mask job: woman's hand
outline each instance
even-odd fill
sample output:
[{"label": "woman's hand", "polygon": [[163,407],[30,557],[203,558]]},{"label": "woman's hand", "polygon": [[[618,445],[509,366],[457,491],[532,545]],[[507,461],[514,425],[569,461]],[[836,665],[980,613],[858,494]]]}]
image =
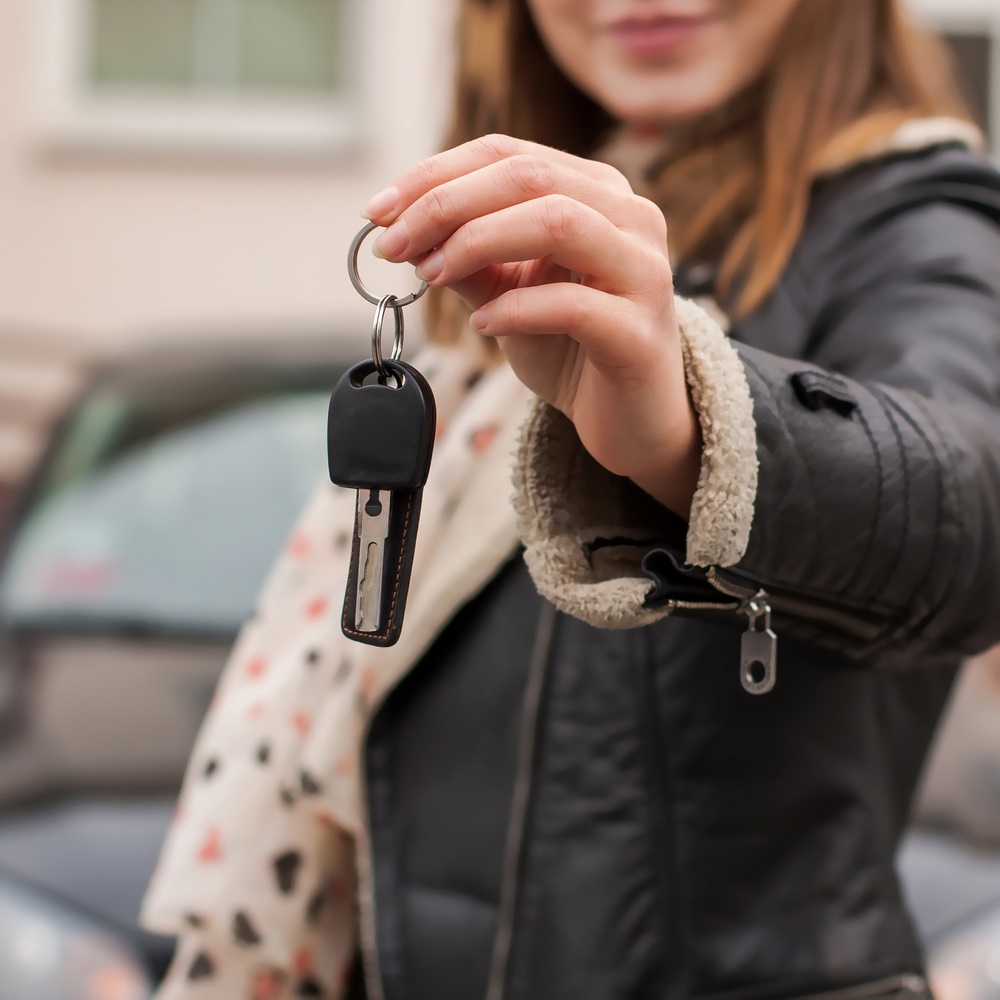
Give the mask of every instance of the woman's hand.
[{"label": "woman's hand", "polygon": [[379,254],[392,262],[410,261],[430,285],[452,287],[474,311],[471,323],[485,335],[497,337],[515,373],[525,385],[572,420],[585,449],[610,472],[628,477],[683,518],[688,516],[700,466],[700,426],[688,396],[674,308],[665,220],[654,203],[635,194],[622,174],[610,166],[504,136],[490,136],[460,146],[414,165],[368,204],[366,215],[386,230],[375,243]]}]

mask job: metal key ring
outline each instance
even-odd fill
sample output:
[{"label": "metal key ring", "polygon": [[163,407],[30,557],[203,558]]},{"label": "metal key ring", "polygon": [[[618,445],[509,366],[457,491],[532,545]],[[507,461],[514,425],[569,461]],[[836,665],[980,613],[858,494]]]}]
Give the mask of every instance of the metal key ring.
[{"label": "metal key ring", "polygon": [[378,301],[372,327],[372,360],[380,377],[386,379],[393,377],[398,382],[398,377],[386,366],[382,349],[382,337],[386,311],[391,308],[394,315],[395,327],[390,360],[400,361],[404,340],[404,316],[401,303],[393,295],[387,295]]},{"label": "metal key ring", "polygon": [[[374,222],[368,222],[354,238],[349,249],[348,262],[348,268],[350,279],[355,289],[369,302],[376,305],[380,303],[380,298],[369,291],[361,280],[358,267],[359,263],[358,259],[362,244],[369,234],[379,227]],[[425,280],[416,291],[395,300],[396,306],[403,307],[411,304],[419,299],[429,287]]]}]

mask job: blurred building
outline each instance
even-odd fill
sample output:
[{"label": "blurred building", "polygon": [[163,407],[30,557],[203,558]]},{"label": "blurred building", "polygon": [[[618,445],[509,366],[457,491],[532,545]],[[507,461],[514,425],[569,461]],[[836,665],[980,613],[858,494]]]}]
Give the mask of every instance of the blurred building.
[{"label": "blurred building", "polygon": [[[369,309],[347,283],[343,254],[365,200],[405,165],[435,149],[448,101],[453,0],[0,0],[0,485],[16,477],[32,456],[45,427],[94,353],[149,337],[193,338],[309,330],[357,331],[359,351],[364,350]],[[985,120],[999,115],[998,0],[911,0],[952,32]],[[400,274],[380,274],[387,288],[399,287]]]}]

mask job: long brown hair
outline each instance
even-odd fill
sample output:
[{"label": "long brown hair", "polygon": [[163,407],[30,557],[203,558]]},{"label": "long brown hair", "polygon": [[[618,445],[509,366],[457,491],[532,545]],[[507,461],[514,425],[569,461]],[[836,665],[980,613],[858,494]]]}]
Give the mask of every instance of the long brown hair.
[{"label": "long brown hair", "polygon": [[[910,119],[943,116],[969,119],[968,110],[955,82],[944,43],[910,21],[900,0],[800,0],[764,78],[701,128],[695,126],[646,177],[650,194],[667,216],[673,263],[704,259],[718,265],[716,296],[735,315],[760,305],[779,280],[804,226],[813,182],[830,166],[855,159]],[[455,109],[446,146],[450,147],[491,132],[502,132],[585,156],[596,153],[615,125],[606,112],[572,83],[554,63],[537,32],[524,0],[461,0]],[[430,327],[436,339],[451,339],[461,311],[438,294],[431,301]]]}]

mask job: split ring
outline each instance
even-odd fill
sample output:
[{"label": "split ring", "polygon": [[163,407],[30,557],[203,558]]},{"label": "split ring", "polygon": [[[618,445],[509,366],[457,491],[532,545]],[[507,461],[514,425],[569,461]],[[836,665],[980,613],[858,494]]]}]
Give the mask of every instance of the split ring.
[{"label": "split ring", "polygon": [[381,379],[387,379],[394,374],[386,365],[382,349],[383,328],[387,310],[392,309],[395,326],[390,361],[400,361],[404,340],[404,316],[402,307],[403,303],[390,294],[378,300],[372,327],[372,360]]},{"label": "split ring", "polygon": [[[361,279],[359,272],[359,255],[362,244],[369,234],[379,227],[374,223],[368,222],[358,233],[354,238],[349,249],[348,262],[348,268],[350,279],[355,289],[369,302],[377,305],[386,298],[394,298],[394,307],[403,307],[411,304],[419,299],[427,289],[428,285],[426,281],[422,282],[418,290],[400,298],[396,298],[392,296],[380,297],[375,295],[368,290]],[[398,326],[401,330],[402,320],[398,319]]]}]

